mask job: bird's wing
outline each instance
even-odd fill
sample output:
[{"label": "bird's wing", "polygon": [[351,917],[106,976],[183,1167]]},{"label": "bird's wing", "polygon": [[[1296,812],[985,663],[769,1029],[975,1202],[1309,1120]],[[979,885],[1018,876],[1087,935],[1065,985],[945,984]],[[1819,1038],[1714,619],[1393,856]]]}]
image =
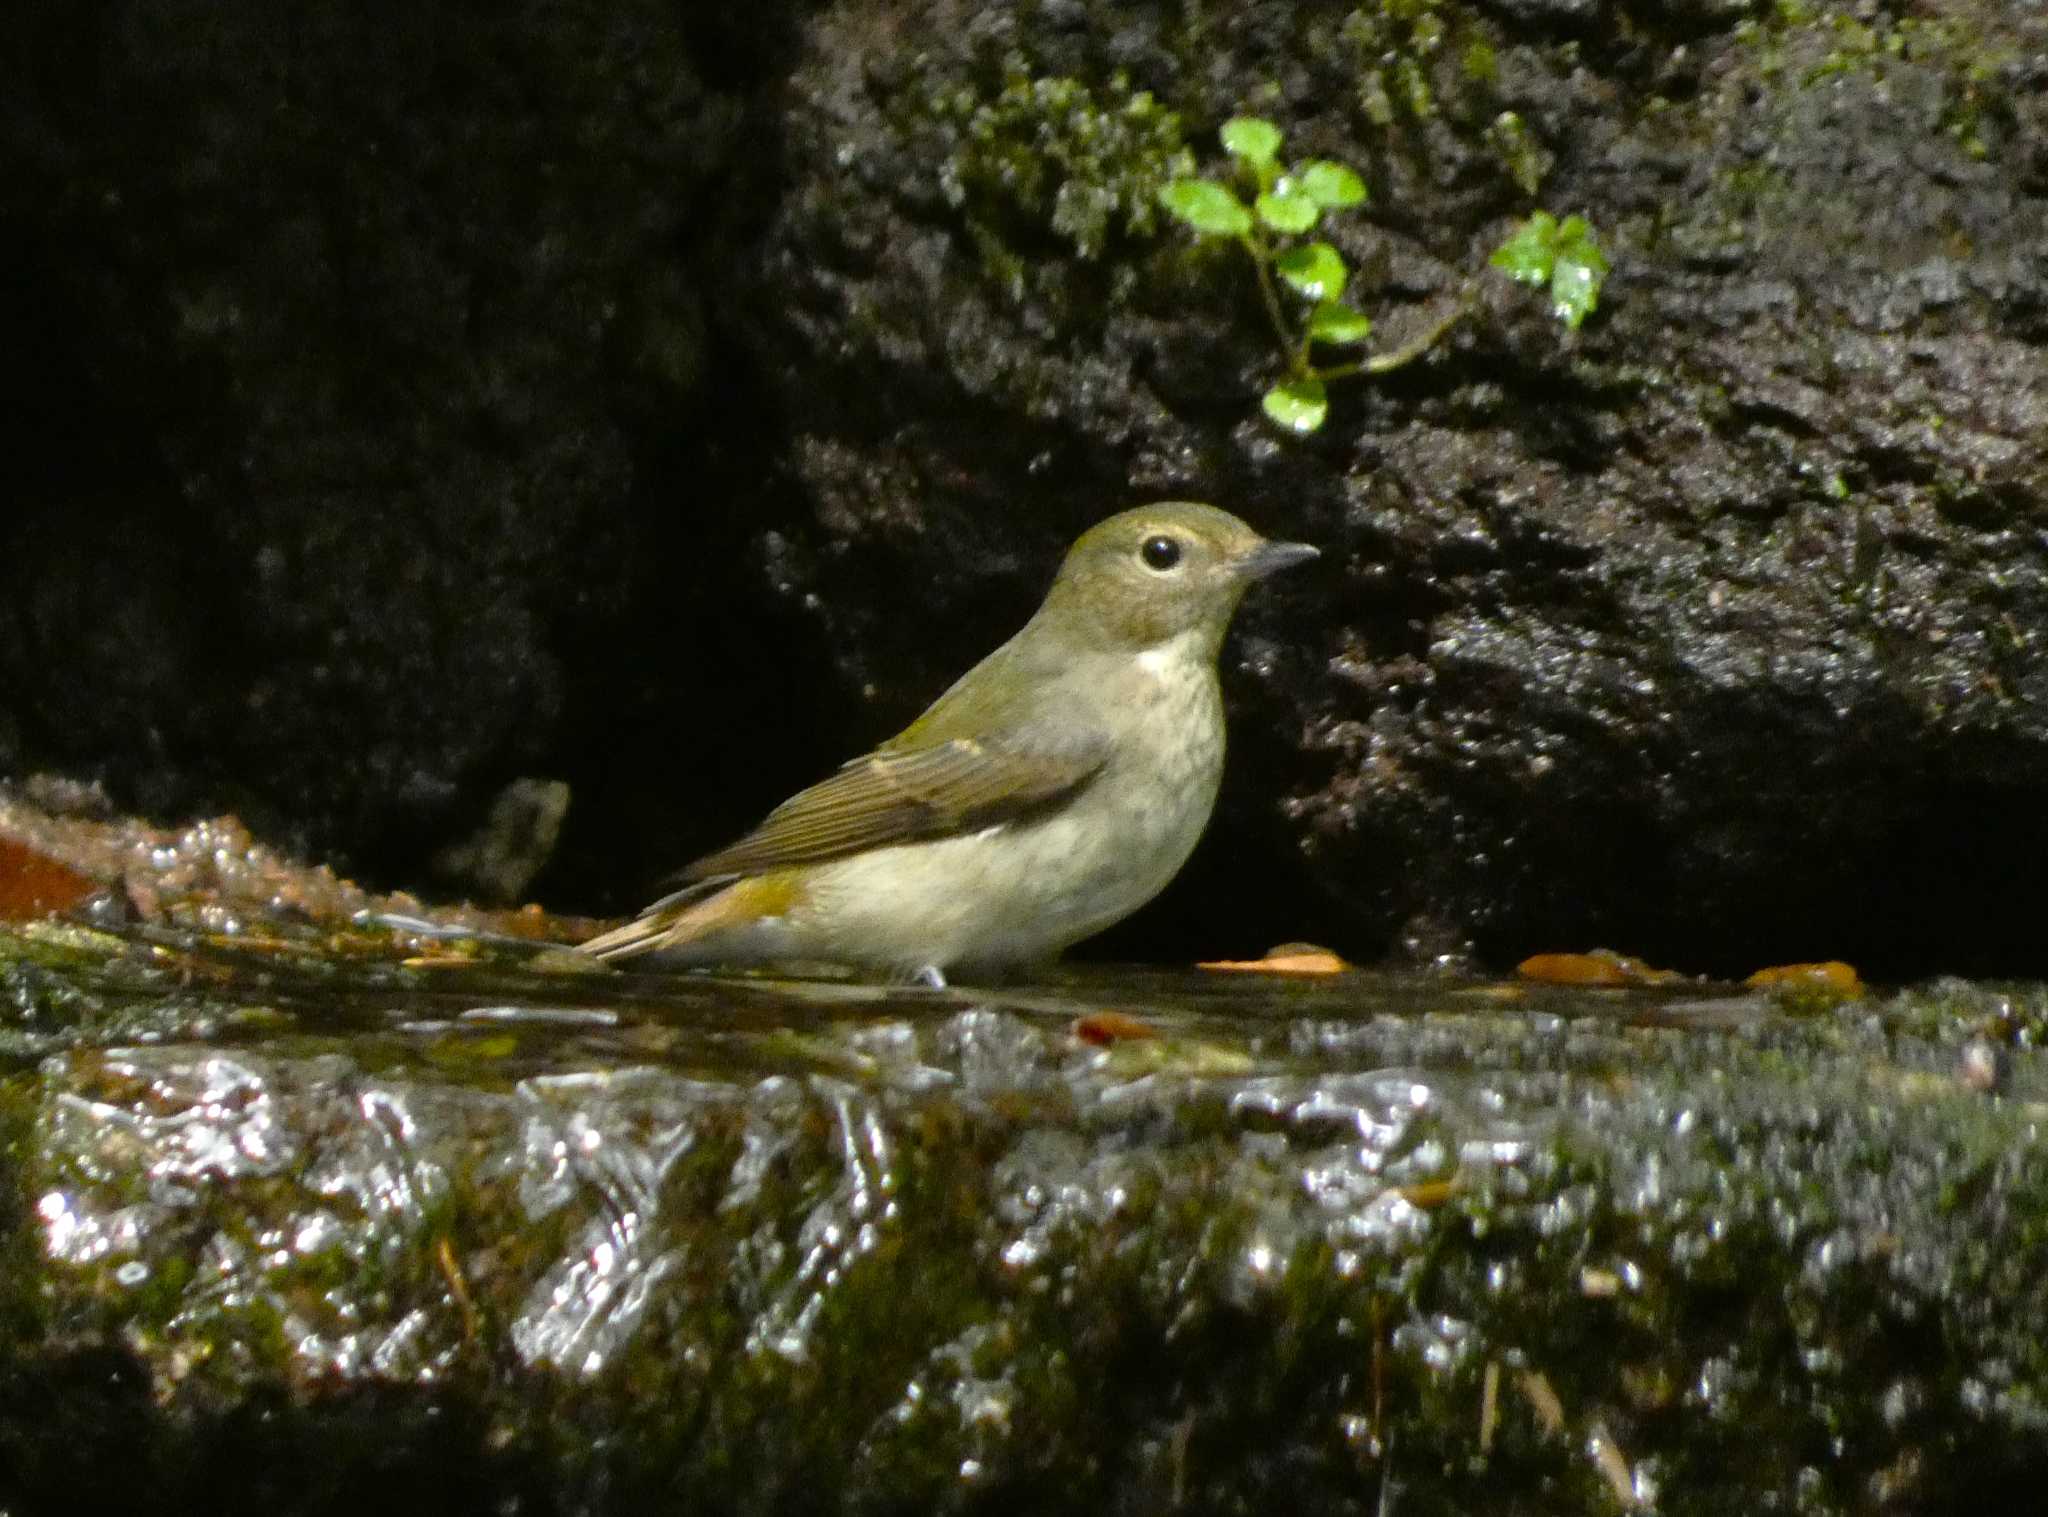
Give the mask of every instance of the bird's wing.
[{"label": "bird's wing", "polygon": [[1107,735],[1090,730],[1051,732],[1022,727],[981,737],[905,742],[919,731],[915,726],[904,737],[842,767],[836,774],[781,804],[747,837],[688,866],[681,879],[700,880],[822,862],[876,847],[948,837],[1027,815],[1081,790],[1099,771],[1110,753]]}]

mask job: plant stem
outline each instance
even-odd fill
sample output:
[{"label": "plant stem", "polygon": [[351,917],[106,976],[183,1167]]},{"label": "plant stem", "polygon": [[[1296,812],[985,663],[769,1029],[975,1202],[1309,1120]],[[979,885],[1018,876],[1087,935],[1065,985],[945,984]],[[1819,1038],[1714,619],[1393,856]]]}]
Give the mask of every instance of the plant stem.
[{"label": "plant stem", "polygon": [[1357,362],[1312,370],[1314,376],[1327,382],[1360,374],[1379,375],[1393,371],[1421,357],[1435,345],[1449,328],[1468,313],[1471,307],[1471,293],[1469,287],[1461,292],[1449,311],[1416,336],[1393,350]]},{"label": "plant stem", "polygon": [[1255,231],[1242,236],[1241,240],[1254,265],[1264,304],[1283,354],[1287,356],[1291,373],[1296,377],[1306,377],[1307,368],[1305,344],[1297,352],[1296,339],[1288,327],[1269,270],[1269,257],[1261,239]]}]

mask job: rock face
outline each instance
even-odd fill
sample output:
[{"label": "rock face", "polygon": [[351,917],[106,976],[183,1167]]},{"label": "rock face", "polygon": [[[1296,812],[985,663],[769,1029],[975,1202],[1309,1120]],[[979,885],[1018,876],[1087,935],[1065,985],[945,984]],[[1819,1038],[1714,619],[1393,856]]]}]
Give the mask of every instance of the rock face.
[{"label": "rock face", "polygon": [[[434,850],[474,830],[506,784],[560,772],[600,789],[588,755],[620,739],[609,712],[623,703],[645,765],[698,723],[649,737],[642,666],[682,660],[714,669],[690,688],[701,710],[729,686],[746,530],[719,502],[718,450],[759,454],[710,374],[728,371],[705,313],[723,295],[712,278],[774,169],[755,108],[788,65],[789,16],[763,6],[740,28],[697,8],[635,3],[577,16],[540,4],[396,21],[322,4],[283,20],[261,4],[185,7],[142,2],[85,13],[40,8],[13,36],[2,214],[23,226],[6,280],[15,392],[37,400],[5,420],[19,481],[0,531],[0,763],[105,775],[122,803],[179,816],[233,806],[268,835],[419,883]],[[760,726],[745,701],[727,701],[724,719]]]},{"label": "rock face", "polygon": [[[168,811],[237,805],[264,831],[411,881],[519,775],[567,780],[574,798],[547,894],[611,906],[907,716],[1026,614],[1066,539],[1133,498],[1195,494],[1330,550],[1328,568],[1248,612],[1227,668],[1238,742],[1217,832],[1182,888],[1111,946],[1133,954],[1236,949],[1315,932],[1363,954],[1613,943],[1699,968],[1841,952],[1890,973],[2036,963],[2048,756],[2036,643],[2047,631],[2048,17],[1998,3],[1850,16],[1699,3],[1616,17],[1602,6],[867,4],[752,9],[744,28],[653,5],[583,21],[538,8],[402,35],[316,7],[285,28],[259,7],[105,7],[28,27],[0,209],[28,231],[13,323],[47,400],[8,441],[30,485],[6,538],[0,763],[104,774],[125,803]],[[1519,288],[1493,284],[1439,354],[1389,379],[1340,390],[1317,438],[1286,443],[1255,417],[1275,357],[1245,270],[1152,223],[1157,178],[1245,107],[1365,174],[1373,200],[1333,232],[1389,342],[1476,273],[1508,224],[1535,204],[1588,215],[1617,266],[1595,317],[1569,337]]]}]

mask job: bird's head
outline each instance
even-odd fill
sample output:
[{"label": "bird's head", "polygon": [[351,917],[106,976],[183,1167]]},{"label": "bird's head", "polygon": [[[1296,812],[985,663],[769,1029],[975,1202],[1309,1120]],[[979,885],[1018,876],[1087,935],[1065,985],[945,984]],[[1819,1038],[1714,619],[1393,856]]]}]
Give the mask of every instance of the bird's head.
[{"label": "bird's head", "polygon": [[1317,557],[1318,550],[1305,544],[1267,541],[1233,514],[1194,502],[1167,502],[1132,509],[1106,519],[1080,537],[1067,554],[1038,618],[1090,648],[1142,651],[1182,641],[1190,654],[1214,660],[1233,612],[1249,585],[1269,574]]}]

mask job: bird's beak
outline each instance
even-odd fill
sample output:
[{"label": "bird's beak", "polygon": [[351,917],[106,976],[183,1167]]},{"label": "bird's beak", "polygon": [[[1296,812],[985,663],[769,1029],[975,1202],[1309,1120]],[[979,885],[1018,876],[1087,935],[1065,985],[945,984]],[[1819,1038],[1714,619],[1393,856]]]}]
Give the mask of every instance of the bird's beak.
[{"label": "bird's beak", "polygon": [[1319,548],[1303,543],[1266,541],[1239,558],[1234,566],[1238,573],[1249,579],[1259,579],[1319,557]]}]

